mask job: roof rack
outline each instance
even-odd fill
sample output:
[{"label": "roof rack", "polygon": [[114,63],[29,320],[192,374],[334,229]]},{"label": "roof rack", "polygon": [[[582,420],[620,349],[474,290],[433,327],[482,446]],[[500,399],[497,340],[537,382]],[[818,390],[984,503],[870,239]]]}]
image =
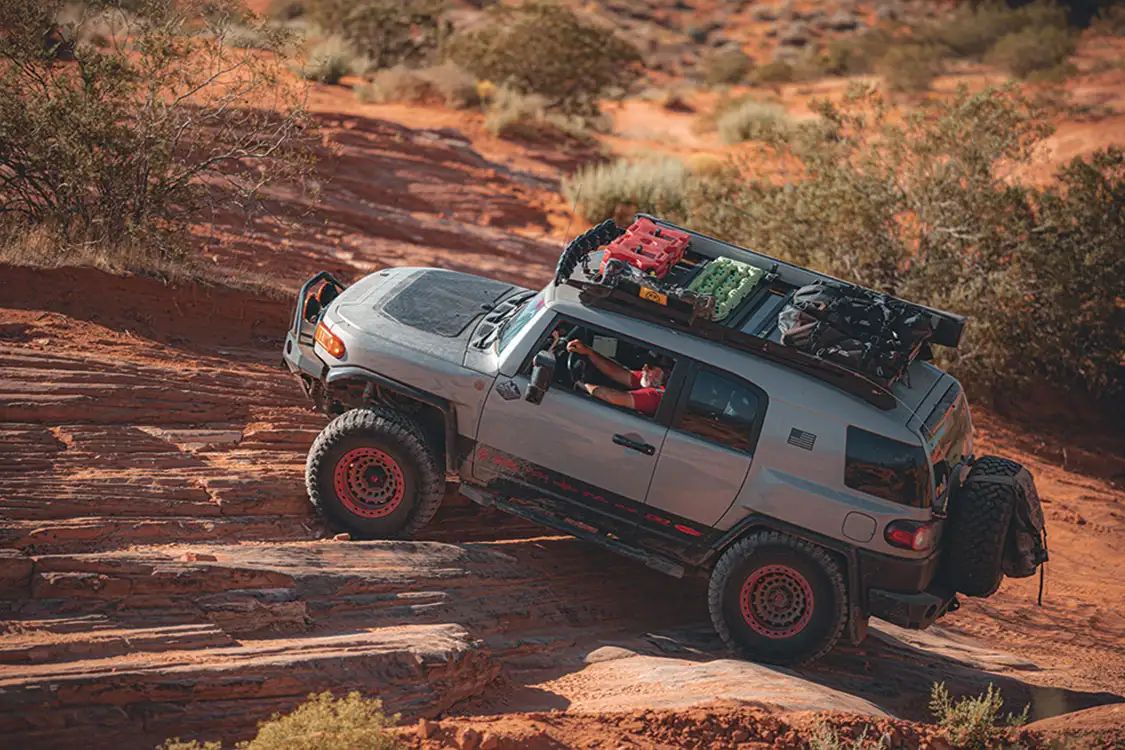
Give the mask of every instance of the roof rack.
[{"label": "roof rack", "polygon": [[[894,409],[898,401],[890,389],[894,382],[880,383],[859,372],[774,341],[761,334],[776,325],[776,315],[797,288],[821,279],[846,287],[861,288],[703,235],[642,213],[636,217],[693,236],[689,252],[663,280],[641,272],[617,260],[611,260],[600,270],[589,269],[587,256],[625,233],[610,219],[575,238],[561,253],[554,282],[577,288],[583,304],[670,327],[789,367],[832,385],[883,410]],[[691,291],[690,284],[709,262],[725,256],[766,272],[750,295],[720,319],[712,296]],[[960,340],[964,318],[899,300],[931,315],[934,331],[933,342],[953,346]],[[573,278],[580,263],[586,278]],[[911,353],[910,362],[919,354],[920,347]]]}]

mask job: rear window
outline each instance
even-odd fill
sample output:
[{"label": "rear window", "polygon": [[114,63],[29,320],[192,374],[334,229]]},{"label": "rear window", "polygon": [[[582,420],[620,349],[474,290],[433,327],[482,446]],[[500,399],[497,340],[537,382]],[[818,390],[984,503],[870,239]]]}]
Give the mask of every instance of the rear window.
[{"label": "rear window", "polygon": [[847,487],[893,502],[909,506],[922,508],[930,506],[932,494],[930,483],[929,462],[926,452],[921,446],[915,446],[885,437],[854,426],[849,426],[847,432],[845,483]]}]

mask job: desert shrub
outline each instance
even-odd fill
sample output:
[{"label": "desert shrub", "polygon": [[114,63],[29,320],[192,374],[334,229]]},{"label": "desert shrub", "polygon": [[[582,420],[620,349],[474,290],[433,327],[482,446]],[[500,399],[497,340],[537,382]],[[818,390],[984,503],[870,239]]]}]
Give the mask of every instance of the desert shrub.
[{"label": "desert shrub", "polygon": [[900,122],[891,118],[885,101],[871,89],[854,85],[842,103],[820,103],[819,111],[833,138],[808,139],[781,132],[769,140],[766,158],[786,166],[786,173],[761,177],[750,155],[744,156],[738,177],[694,183],[688,197],[693,225],[703,231],[906,298],[969,316],[964,341],[956,351],[937,347],[938,358],[980,396],[1009,392],[1033,378],[1066,388],[1081,387],[1108,403],[1118,403],[1124,381],[1119,353],[1125,349],[1125,312],[1118,303],[1125,279],[1120,250],[1125,230],[1125,162],[1120,151],[1110,151],[1061,171],[1051,187],[1043,189],[1016,184],[1005,178],[1013,166],[1027,162],[1035,145],[1049,132],[1042,113],[1011,88],[972,93],[963,88],[939,112],[907,114]]},{"label": "desert shrub", "polygon": [[614,161],[584,167],[571,177],[564,179],[562,186],[564,196],[576,206],[580,215],[592,222],[599,222],[610,216],[627,225],[637,211],[656,213],[674,220],[681,219],[687,216],[687,185],[690,175],[684,164],[674,159],[657,159],[634,161],[619,159]]},{"label": "desert shrub", "polygon": [[728,110],[718,117],[716,125],[719,136],[722,142],[729,145],[749,140],[762,138],[776,132],[787,130],[791,125],[791,120],[783,108],[775,104],[751,100],[747,100]]},{"label": "desert shrub", "polygon": [[193,740],[191,741],[181,741],[178,737],[167,740],[156,748],[156,750],[222,750],[222,743],[217,741],[202,742]]},{"label": "desert shrub", "polygon": [[809,739],[809,750],[881,750],[892,746],[889,735],[877,739],[871,738],[867,729],[863,730],[858,737],[851,738],[842,735],[840,731],[831,725],[828,721],[820,720],[813,727]]},{"label": "desert shrub", "polygon": [[447,62],[435,67],[418,69],[397,66],[376,72],[368,83],[356,88],[356,96],[363,101],[374,103],[395,102],[436,103],[455,108],[464,108],[479,104],[478,82],[470,75],[452,63]]},{"label": "desert shrub", "polygon": [[669,111],[689,113],[695,111],[690,102],[691,90],[683,87],[671,86],[661,88],[649,87],[640,94],[641,99],[655,103]]},{"label": "desert shrub", "polygon": [[768,83],[772,84],[792,82],[797,79],[793,65],[785,61],[778,60],[756,67],[753,72],[752,80],[758,83]]},{"label": "desert shrub", "polygon": [[1004,2],[976,5],[962,5],[943,21],[921,32],[922,36],[951,50],[953,54],[962,57],[982,57],[1001,38],[1027,29],[1048,27],[1065,28],[1067,24],[1067,15],[1064,9],[1049,2],[1039,1],[1016,8],[1009,8]]},{"label": "desert shrub", "polygon": [[859,33],[839,37],[830,41],[825,50],[823,64],[826,72],[841,76],[865,74],[873,72],[877,63],[891,48],[893,41],[883,29],[873,28]]},{"label": "desert shrub", "polygon": [[753,60],[740,49],[733,47],[729,47],[713,52],[705,58],[702,68],[704,81],[711,86],[726,84],[738,84],[743,82],[753,68]]},{"label": "desert shrub", "polygon": [[499,137],[512,140],[549,141],[553,143],[566,142],[582,145],[593,145],[596,141],[591,131],[592,120],[582,116],[549,110],[545,97],[533,94],[525,95],[506,87],[498,90],[490,98],[485,119],[485,127]]},{"label": "desert shrub", "polygon": [[544,97],[548,108],[582,112],[596,112],[596,98],[612,87],[628,88],[640,73],[640,54],[632,44],[616,36],[612,30],[582,19],[568,8],[540,2],[531,2],[519,6],[497,5],[489,8],[481,22],[454,34],[449,43],[449,58],[477,77],[526,95],[535,94]]},{"label": "desert shrub", "polygon": [[981,748],[989,747],[993,742],[996,731],[1001,728],[1000,721],[1009,726],[1023,725],[1027,720],[1028,706],[1018,715],[1009,714],[1005,720],[999,716],[1004,703],[1001,692],[990,684],[985,692],[976,697],[964,697],[958,700],[954,700],[943,683],[936,683],[932,686],[930,707],[935,719],[945,732],[949,740],[958,747]]},{"label": "desert shrub", "polygon": [[695,178],[710,178],[720,176],[729,166],[728,161],[720,156],[707,153],[696,153],[689,157],[685,163],[688,172]]},{"label": "desert shrub", "polygon": [[347,40],[358,55],[367,58],[374,69],[381,69],[400,64],[421,65],[433,59],[450,32],[449,24],[442,18],[445,8],[444,0],[315,0],[310,7],[309,17],[321,27]]},{"label": "desert shrub", "polygon": [[1125,307],[1120,303],[1125,283],[1125,231],[1125,150],[1113,148],[1075,159],[1058,170],[1055,180],[1037,198],[1039,209],[1036,237],[1040,249],[1027,259],[1028,290],[1037,303],[1033,319],[1035,334],[1029,356],[1035,357],[1051,382],[1063,385],[1077,385],[1108,402],[1119,398],[1125,384],[1125,366],[1119,354],[1125,350]]},{"label": "desert shrub", "polygon": [[[3,231],[20,232],[33,227],[49,229],[60,243],[71,247],[144,248],[151,258],[165,261],[185,257],[189,225],[217,203],[229,207],[254,205],[262,188],[271,182],[300,176],[305,166],[300,134],[305,125],[297,93],[281,82],[279,57],[253,54],[224,43],[228,28],[211,25],[200,4],[181,0],[149,0],[137,15],[121,14],[128,27],[104,49],[84,43],[84,17],[58,25],[56,47],[45,48],[44,39],[63,5],[63,0],[11,0],[0,5],[0,27],[5,29],[5,44],[0,45],[0,206],[6,216]],[[279,48],[284,40],[276,29],[260,27],[269,45]],[[272,102],[274,110],[258,109],[263,99]],[[65,46],[72,61],[63,60],[58,52]],[[191,33],[207,25],[209,34]]]},{"label": "desert shrub", "polygon": [[1025,78],[1032,74],[1057,68],[1073,54],[1076,48],[1076,39],[1068,30],[1047,25],[1046,27],[1029,27],[1001,38],[987,55],[988,62],[1004,69],[1016,77]]},{"label": "desert shrub", "polygon": [[1125,5],[1118,4],[1100,7],[1091,26],[1094,34],[1116,36],[1125,36]]},{"label": "desert shrub", "polygon": [[891,47],[879,61],[876,68],[891,90],[903,92],[918,92],[928,90],[933,79],[941,72],[942,60],[939,48],[932,45],[912,44],[902,44]]},{"label": "desert shrub", "polygon": [[300,74],[307,80],[334,85],[351,72],[357,59],[354,50],[347,41],[339,37],[330,37],[315,45],[309,52],[306,62],[300,69]]},{"label": "desert shrub", "polygon": [[310,695],[307,701],[288,714],[276,714],[268,721],[261,724],[254,739],[238,744],[239,750],[324,750],[328,748],[347,748],[351,750],[396,750],[401,747],[396,737],[387,730],[399,722],[399,715],[388,716],[383,712],[381,700],[363,698],[359,692],[349,693],[346,698],[335,699],[328,691],[320,694]]},{"label": "desert shrub", "polygon": [[270,18],[280,21],[291,21],[306,15],[308,11],[309,0],[270,0],[266,10],[266,15]]}]

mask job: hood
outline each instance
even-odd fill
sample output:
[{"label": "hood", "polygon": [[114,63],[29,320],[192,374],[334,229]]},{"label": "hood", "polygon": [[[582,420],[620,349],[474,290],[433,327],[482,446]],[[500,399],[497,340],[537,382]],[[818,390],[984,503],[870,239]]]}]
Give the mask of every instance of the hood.
[{"label": "hood", "polygon": [[365,339],[366,343],[356,347],[356,357],[365,358],[363,354],[404,348],[448,362],[462,363],[471,332],[480,318],[502,300],[519,289],[513,285],[459,272],[437,269],[395,268],[373,273],[346,290],[327,311],[325,320],[329,325],[344,323],[343,330],[332,329],[344,338],[357,337]]}]

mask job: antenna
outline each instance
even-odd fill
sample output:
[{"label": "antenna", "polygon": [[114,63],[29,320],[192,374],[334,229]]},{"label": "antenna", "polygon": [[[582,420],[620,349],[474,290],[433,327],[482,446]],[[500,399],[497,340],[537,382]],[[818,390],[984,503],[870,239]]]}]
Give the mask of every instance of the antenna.
[{"label": "antenna", "polygon": [[572,211],[571,215],[568,219],[568,223],[564,232],[564,239],[566,239],[567,246],[571,240],[567,239],[569,236],[569,231],[572,224],[574,216],[577,212],[577,206],[580,199],[582,188],[584,183],[580,181],[577,186],[574,199],[572,206]]}]

